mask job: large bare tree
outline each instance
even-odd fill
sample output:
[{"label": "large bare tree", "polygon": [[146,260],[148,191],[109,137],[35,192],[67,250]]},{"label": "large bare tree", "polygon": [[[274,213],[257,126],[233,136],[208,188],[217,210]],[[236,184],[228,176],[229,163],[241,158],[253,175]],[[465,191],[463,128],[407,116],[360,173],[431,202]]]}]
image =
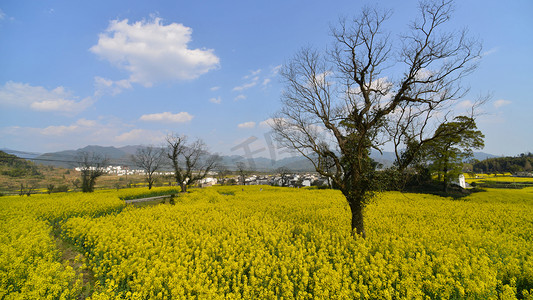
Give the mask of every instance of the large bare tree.
[{"label": "large bare tree", "polygon": [[298,151],[312,162],[317,172],[331,179],[346,197],[352,213],[351,230],[361,236],[366,237],[363,215],[364,207],[373,196],[378,186],[375,181],[376,164],[370,157],[371,149],[382,151],[386,142],[394,142],[403,169],[417,157],[418,144],[434,135],[437,125],[454,116],[454,104],[468,91],[461,84],[461,79],[475,69],[480,56],[481,47],[478,42],[469,38],[466,31],[448,32],[444,30],[450,20],[453,6],[450,1],[420,2],[418,18],[410,24],[408,32],[392,35],[386,24],[392,12],[371,8],[364,8],[360,15],[351,21],[341,20],[336,28],[332,29],[333,45],[329,51],[323,52],[309,48],[302,49],[280,71],[286,85],[282,97],[282,108],[274,117],[273,128],[279,142]]},{"label": "large bare tree", "polygon": [[206,145],[199,139],[189,143],[187,137],[174,134],[171,134],[167,136],[166,140],[168,148],[167,155],[172,165],[175,179],[181,188],[182,192],[187,192],[187,186],[206,177],[210,171],[217,167],[220,157],[215,154],[209,154]]},{"label": "large bare tree", "polygon": [[132,158],[135,164],[139,167],[143,169],[146,175],[146,179],[148,184],[148,189],[151,189],[155,180],[155,175],[157,170],[162,166],[165,156],[165,152],[164,148],[159,148],[152,146],[145,146],[137,149],[135,154]]}]

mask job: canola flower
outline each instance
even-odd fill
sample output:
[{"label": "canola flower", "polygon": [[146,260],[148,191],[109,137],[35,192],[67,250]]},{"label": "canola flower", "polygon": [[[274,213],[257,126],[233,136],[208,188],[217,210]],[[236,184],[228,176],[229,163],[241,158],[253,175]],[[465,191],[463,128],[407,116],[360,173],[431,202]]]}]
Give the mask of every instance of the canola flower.
[{"label": "canola flower", "polygon": [[[75,216],[97,217],[112,213],[117,213],[124,208],[124,201],[119,200],[116,191],[99,191],[92,194],[72,193],[61,193],[49,195],[33,195],[29,197],[10,196],[6,197],[0,197],[0,299],[77,299],[82,289],[82,279],[68,264],[60,262],[61,254],[58,250],[53,234],[54,228],[59,229],[62,223]],[[130,189],[128,193],[144,193],[146,189]]]},{"label": "canola flower", "polygon": [[339,191],[296,189],[252,186],[243,188],[239,186],[203,189],[179,196],[175,205],[160,205],[142,208],[127,207],[121,213],[95,218],[89,215],[69,218],[62,226],[62,236],[82,249],[97,280],[92,299],[179,299],[188,298],[211,299],[501,299],[531,298],[533,291],[533,189],[511,190],[492,190],[473,194],[461,200],[418,194],[384,193],[365,210],[368,232],[368,239],[352,238],[349,231],[349,208]]}]

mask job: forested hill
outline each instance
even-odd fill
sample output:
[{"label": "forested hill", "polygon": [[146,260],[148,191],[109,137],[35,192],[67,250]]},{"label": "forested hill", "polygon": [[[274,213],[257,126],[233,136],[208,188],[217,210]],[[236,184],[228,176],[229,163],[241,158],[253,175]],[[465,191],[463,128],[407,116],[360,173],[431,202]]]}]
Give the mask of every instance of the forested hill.
[{"label": "forested hill", "polygon": [[35,164],[29,161],[20,158],[14,155],[10,154],[0,151],[0,174],[5,175],[11,177],[20,177],[36,175],[40,174]]},{"label": "forested hill", "polygon": [[522,172],[533,172],[533,153],[523,153],[518,156],[514,157],[507,157],[489,158],[482,161],[475,162],[473,165],[474,172],[485,173],[499,173],[510,172],[514,174]]}]

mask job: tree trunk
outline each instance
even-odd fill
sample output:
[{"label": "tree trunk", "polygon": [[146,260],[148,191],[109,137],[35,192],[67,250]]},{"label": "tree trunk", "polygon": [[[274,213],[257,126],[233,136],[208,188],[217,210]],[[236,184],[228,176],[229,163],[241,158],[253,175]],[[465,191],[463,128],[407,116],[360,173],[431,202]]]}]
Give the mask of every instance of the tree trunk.
[{"label": "tree trunk", "polygon": [[357,196],[351,195],[346,196],[351,210],[352,216],[351,225],[352,235],[358,234],[356,235],[366,238],[366,231],[365,233],[363,214],[364,206],[361,199]]},{"label": "tree trunk", "polygon": [[181,182],[183,183],[180,183],[181,191],[183,193],[187,192],[187,184],[185,182]]}]

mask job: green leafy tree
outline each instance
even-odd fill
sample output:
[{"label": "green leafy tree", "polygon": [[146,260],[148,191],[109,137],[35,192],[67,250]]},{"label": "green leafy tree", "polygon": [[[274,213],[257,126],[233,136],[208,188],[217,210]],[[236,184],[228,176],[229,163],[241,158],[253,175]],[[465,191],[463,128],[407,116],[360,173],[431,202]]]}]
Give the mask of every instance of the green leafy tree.
[{"label": "green leafy tree", "polygon": [[437,129],[435,133],[439,137],[426,144],[426,150],[428,154],[428,158],[432,161],[432,168],[438,173],[439,179],[443,181],[444,190],[446,191],[451,181],[455,178],[462,172],[463,162],[466,159],[473,156],[473,149],[480,149],[484,147],[483,134],[478,130],[474,119],[470,117],[458,116],[453,121],[441,124]]}]

